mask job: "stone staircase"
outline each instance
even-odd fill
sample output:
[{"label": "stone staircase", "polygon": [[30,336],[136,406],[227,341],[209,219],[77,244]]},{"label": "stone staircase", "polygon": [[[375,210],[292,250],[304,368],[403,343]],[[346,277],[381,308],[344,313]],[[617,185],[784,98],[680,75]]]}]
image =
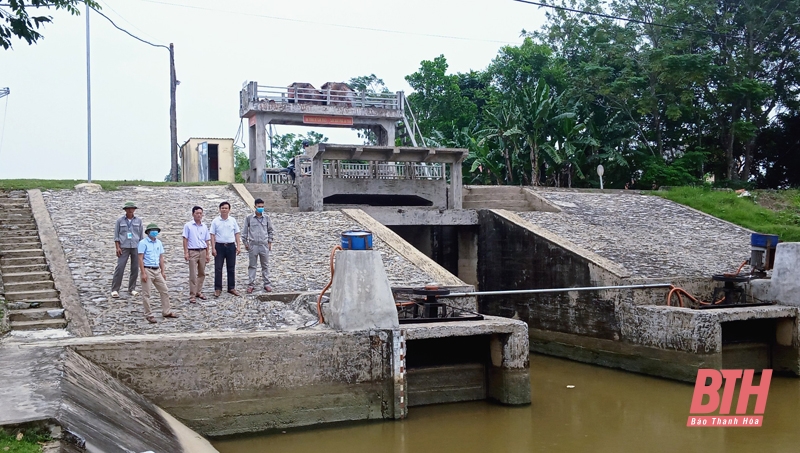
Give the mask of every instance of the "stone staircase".
[{"label": "stone staircase", "polygon": [[294,186],[283,184],[259,184],[247,183],[245,186],[254,199],[260,198],[264,200],[265,204],[265,210],[268,212],[298,212],[297,196],[297,192]]},{"label": "stone staircase", "polygon": [[14,330],[29,330],[53,328],[64,328],[67,324],[57,291],[44,254],[35,221],[26,194],[23,190],[22,191],[0,192],[0,271],[4,288],[10,328]]},{"label": "stone staircase", "polygon": [[531,211],[535,209],[530,200],[530,196],[523,188],[515,186],[465,186],[463,192],[463,209],[503,209],[511,211]]}]

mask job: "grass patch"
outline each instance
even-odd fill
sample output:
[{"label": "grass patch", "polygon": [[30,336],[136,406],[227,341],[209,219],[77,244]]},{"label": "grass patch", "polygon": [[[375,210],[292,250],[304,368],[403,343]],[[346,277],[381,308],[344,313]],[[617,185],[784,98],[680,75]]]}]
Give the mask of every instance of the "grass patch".
[{"label": "grass patch", "polygon": [[[42,448],[39,442],[46,442],[51,440],[49,434],[45,434],[44,430],[36,429],[28,429],[22,430],[18,429],[8,430],[0,428],[0,452],[6,453],[40,453]],[[23,432],[23,437],[17,441],[17,433]]]},{"label": "grass patch", "polygon": [[[34,179],[0,179],[0,190],[14,190],[37,189],[45,190],[52,189],[73,189],[75,185],[86,182],[85,180],[56,180]],[[119,180],[115,181],[103,180],[94,180],[93,183],[99,184],[105,190],[117,190],[123,186],[178,186],[182,187],[189,186],[226,185],[229,183],[220,181],[187,183],[177,182],[149,181],[135,180]]]},{"label": "grass patch", "polygon": [[655,192],[660,196],[746,228],[761,233],[779,235],[781,241],[788,242],[800,242],[800,191],[795,190],[779,191],[752,191],[753,197],[739,197],[735,192],[713,190],[703,187],[677,187],[664,192]]}]

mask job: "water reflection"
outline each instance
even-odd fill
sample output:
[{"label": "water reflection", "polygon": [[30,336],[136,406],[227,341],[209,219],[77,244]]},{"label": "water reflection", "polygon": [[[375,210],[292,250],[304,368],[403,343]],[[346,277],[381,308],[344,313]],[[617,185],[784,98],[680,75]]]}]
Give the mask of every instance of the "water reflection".
[{"label": "water reflection", "polygon": [[694,385],[649,377],[542,356],[531,355],[532,406],[507,407],[481,402],[410,408],[410,418],[403,421],[384,421],[290,430],[285,434],[278,433],[212,442],[221,453],[268,452],[318,452],[333,453],[386,452],[407,453],[456,451],[466,453],[547,451],[552,452],[687,452],[721,453],[761,451],[792,452],[800,450],[800,379],[773,377],[763,428],[685,428]]}]

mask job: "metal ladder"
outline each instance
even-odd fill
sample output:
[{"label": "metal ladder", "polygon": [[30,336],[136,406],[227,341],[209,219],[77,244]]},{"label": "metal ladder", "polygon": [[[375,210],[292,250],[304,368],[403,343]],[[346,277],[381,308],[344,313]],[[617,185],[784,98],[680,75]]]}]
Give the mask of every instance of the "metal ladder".
[{"label": "metal ladder", "polygon": [[[403,121],[402,121],[406,131],[406,136],[408,136],[414,148],[415,147],[419,147],[415,136],[418,134],[423,147],[427,147],[425,140],[418,125],[414,114],[406,97],[403,96],[404,109],[403,110]],[[406,112],[410,113],[411,121],[409,121]]]}]

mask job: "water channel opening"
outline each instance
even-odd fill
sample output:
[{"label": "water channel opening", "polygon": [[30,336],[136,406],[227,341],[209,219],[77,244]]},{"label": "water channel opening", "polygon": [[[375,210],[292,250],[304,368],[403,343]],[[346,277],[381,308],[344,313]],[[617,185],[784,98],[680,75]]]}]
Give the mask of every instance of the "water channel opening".
[{"label": "water channel opening", "polygon": [[759,372],[763,369],[773,368],[773,354],[776,347],[776,319],[754,319],[756,320],[734,321],[721,323],[722,337],[722,353],[723,369],[753,369]]},{"label": "water channel opening", "polygon": [[406,354],[408,405],[413,406],[485,399],[487,394],[487,366],[490,362],[490,335],[478,335],[476,336],[435,338],[429,339],[408,340]]},{"label": "water channel opening", "polygon": [[356,205],[383,206],[433,206],[431,201],[415,195],[391,195],[369,194],[337,194],[323,198],[323,204],[328,205],[333,204]]}]

